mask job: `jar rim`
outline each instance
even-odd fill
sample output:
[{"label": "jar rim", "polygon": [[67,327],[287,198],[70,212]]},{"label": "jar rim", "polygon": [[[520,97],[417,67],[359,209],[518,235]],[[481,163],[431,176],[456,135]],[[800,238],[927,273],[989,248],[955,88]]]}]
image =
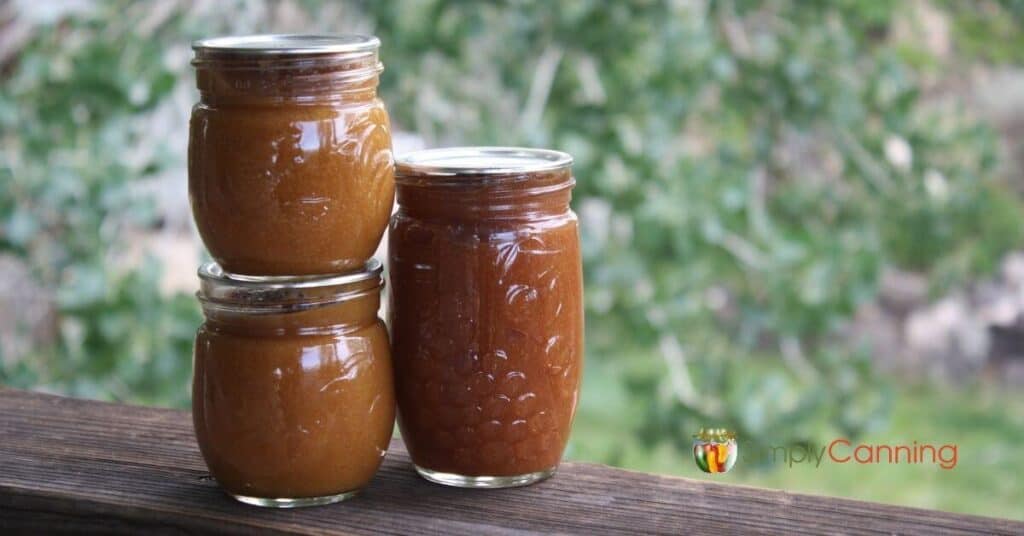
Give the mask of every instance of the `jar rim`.
[{"label": "jar rim", "polygon": [[520,147],[482,146],[467,146],[418,150],[396,157],[395,167],[396,175],[404,175],[442,177],[518,175],[559,170],[571,167],[573,163],[573,157],[567,153],[555,150]]},{"label": "jar rim", "polygon": [[221,36],[196,40],[192,44],[192,49],[198,54],[208,53],[253,56],[271,56],[275,57],[303,55],[332,54],[357,54],[373,52],[380,48],[380,40],[374,36],[358,34],[256,34],[237,36]]},{"label": "jar rim", "polygon": [[285,307],[298,308],[327,304],[362,296],[383,286],[382,263],[372,257],[360,270],[341,274],[298,276],[252,276],[227,273],[217,262],[206,262],[199,268],[200,288],[196,296],[204,305],[209,304],[222,307],[247,309],[252,308],[260,309]]}]

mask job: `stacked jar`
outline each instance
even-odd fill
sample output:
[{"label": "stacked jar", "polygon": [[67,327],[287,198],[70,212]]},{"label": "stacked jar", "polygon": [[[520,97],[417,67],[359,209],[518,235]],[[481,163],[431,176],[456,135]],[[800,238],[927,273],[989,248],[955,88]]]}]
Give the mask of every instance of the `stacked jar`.
[{"label": "stacked jar", "polygon": [[387,225],[394,198],[394,170],[388,114],[375,92],[382,66],[378,58],[379,41],[375,37],[270,35],[205,39],[193,44],[200,100],[192,112],[189,151],[189,194],[196,226],[214,262],[201,266],[199,299],[206,319],[196,338],[192,415],[200,449],[214,478],[232,497],[250,504],[284,507],[324,504],[349,498],[369,482],[384,457],[394,428],[395,398],[387,332],[377,313],[383,284],[380,262],[371,259]]}]

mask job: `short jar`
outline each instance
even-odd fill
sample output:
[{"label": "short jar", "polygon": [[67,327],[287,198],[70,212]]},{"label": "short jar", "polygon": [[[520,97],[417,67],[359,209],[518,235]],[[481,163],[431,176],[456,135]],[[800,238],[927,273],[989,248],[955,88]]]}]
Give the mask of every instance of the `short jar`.
[{"label": "short jar", "polygon": [[248,275],[309,275],[338,273],[358,269],[373,255],[386,227],[392,209],[394,193],[393,162],[388,114],[376,91],[382,66],[378,59],[379,39],[367,36],[258,35],[207,39],[193,43],[199,100],[191,113],[188,167],[190,200],[198,232],[214,260],[227,272]]},{"label": "short jar", "polygon": [[566,446],[577,402],[583,361],[583,289],[577,218],[568,206],[574,182],[570,156],[562,152],[517,148],[473,147],[418,151],[399,159],[396,168],[398,209],[389,227],[390,324],[395,365],[400,430],[417,471],[429,481],[461,487],[508,487],[532,483],[554,474]]},{"label": "short jar", "polygon": [[367,485],[379,467],[389,445],[394,425],[395,403],[387,330],[377,314],[382,284],[380,262],[372,259],[363,270],[337,277],[275,278],[248,278],[227,274],[214,262],[200,267],[201,289],[198,294],[206,318],[195,340],[193,395],[193,421],[200,450],[213,477],[228,494],[245,503],[278,508],[332,503],[348,498]]}]

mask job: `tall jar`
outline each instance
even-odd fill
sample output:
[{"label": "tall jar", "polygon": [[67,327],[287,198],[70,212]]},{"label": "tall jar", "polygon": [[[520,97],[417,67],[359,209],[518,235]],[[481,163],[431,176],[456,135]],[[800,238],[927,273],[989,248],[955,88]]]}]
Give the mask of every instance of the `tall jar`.
[{"label": "tall jar", "polygon": [[574,182],[569,154],[546,150],[480,147],[429,150],[412,153],[396,163],[398,209],[389,228],[390,323],[401,433],[418,473],[429,481],[461,487],[507,487],[533,483],[554,474],[567,442],[578,398],[583,358],[583,293],[577,218],[568,206]]},{"label": "tall jar", "polygon": [[364,269],[341,276],[292,278],[246,278],[225,273],[216,263],[200,267],[201,289],[198,294],[206,320],[196,335],[193,389],[193,419],[198,445],[212,475],[227,493],[245,503],[276,508],[334,503],[354,495],[370,481],[384,458],[393,431],[395,410],[392,370],[386,328],[377,313],[380,302],[381,264],[373,259]]},{"label": "tall jar", "polygon": [[372,255],[386,228],[394,197],[393,161],[388,113],[375,92],[382,66],[378,59],[379,39],[366,36],[255,35],[201,40],[193,43],[199,100],[192,112],[188,161],[190,201],[198,230],[213,259],[227,272],[248,275],[302,275],[339,273],[360,268]]}]

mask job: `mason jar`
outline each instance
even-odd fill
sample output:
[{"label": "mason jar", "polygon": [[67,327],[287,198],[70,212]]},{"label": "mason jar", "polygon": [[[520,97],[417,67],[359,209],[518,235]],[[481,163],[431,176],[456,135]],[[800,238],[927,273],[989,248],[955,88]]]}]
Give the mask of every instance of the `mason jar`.
[{"label": "mason jar", "polygon": [[200,267],[201,288],[198,295],[205,317],[194,342],[193,419],[199,448],[213,477],[227,493],[242,502],[261,506],[288,507],[333,503],[348,498],[368,484],[381,463],[391,439],[395,415],[392,369],[387,332],[377,313],[382,285],[380,261],[371,260],[362,270],[335,277],[250,278],[226,273],[214,262]]},{"label": "mason jar", "polygon": [[360,268],[373,254],[387,225],[394,198],[393,163],[389,117],[376,91],[382,66],[378,58],[379,39],[367,36],[257,35],[206,39],[193,43],[199,101],[192,110],[188,163],[190,200],[197,228],[213,259],[227,272],[248,275],[303,275],[339,273]]},{"label": "mason jar", "polygon": [[567,443],[578,398],[583,358],[583,288],[577,219],[569,206],[574,181],[569,154],[546,150],[491,147],[472,147],[419,151],[398,159],[396,171],[398,209],[389,228],[390,323],[401,434],[418,473],[429,481],[461,487],[504,487],[530,484],[554,474]]}]

